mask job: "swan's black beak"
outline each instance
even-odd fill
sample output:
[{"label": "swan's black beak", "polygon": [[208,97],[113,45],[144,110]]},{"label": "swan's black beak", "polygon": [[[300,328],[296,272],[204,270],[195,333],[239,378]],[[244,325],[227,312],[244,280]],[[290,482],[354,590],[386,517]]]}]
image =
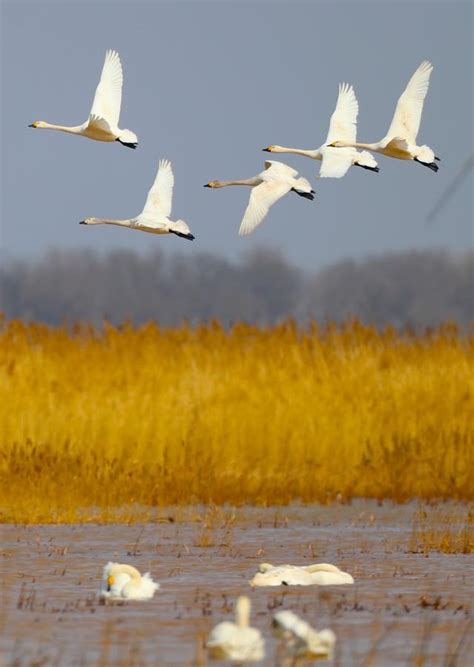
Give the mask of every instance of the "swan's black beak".
[{"label": "swan's black beak", "polygon": [[263,152],[272,152],[269,147],[262,149]]},{"label": "swan's black beak", "polygon": [[206,184],[202,187],[209,187],[210,188],[211,187],[209,183]]},{"label": "swan's black beak", "polygon": [[81,221],[80,220],[79,224],[87,224],[85,221],[85,220]]},{"label": "swan's black beak", "polygon": [[36,127],[34,123],[30,124],[29,123],[28,127],[34,127],[32,128]]}]

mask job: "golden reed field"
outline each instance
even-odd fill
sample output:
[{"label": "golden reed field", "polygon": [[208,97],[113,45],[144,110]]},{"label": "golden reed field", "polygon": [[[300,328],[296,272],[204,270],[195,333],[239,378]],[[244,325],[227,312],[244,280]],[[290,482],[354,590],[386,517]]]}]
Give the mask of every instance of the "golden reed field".
[{"label": "golden reed field", "polygon": [[299,328],[293,321],[266,329],[239,323],[227,332],[216,323],[204,326],[162,329],[155,325],[94,328],[86,325],[57,328],[14,321],[1,325],[0,343],[0,520],[28,522],[111,520],[118,507],[129,521],[156,506],[193,503],[276,504],[350,499],[355,496],[396,500],[448,498],[466,500],[474,498],[474,400],[474,338],[460,334],[452,323],[423,334],[399,333],[389,328],[381,332],[354,322],[337,326]]}]

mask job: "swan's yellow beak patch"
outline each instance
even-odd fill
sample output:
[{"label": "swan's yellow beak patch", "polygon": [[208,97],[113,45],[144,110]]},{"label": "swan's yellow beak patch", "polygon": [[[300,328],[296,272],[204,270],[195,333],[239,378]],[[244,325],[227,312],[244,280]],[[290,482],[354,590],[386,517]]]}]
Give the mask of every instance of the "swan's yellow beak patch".
[{"label": "swan's yellow beak patch", "polygon": [[115,582],[115,580],[113,576],[112,575],[107,578],[107,584],[110,588]]},{"label": "swan's yellow beak patch", "polygon": [[37,128],[39,124],[39,121],[35,121],[30,125],[33,127]]}]

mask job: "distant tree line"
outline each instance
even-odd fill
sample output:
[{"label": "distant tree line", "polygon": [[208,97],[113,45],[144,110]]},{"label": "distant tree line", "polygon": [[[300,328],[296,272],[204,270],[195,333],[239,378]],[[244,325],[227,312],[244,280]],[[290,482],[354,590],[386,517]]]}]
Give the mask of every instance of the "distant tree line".
[{"label": "distant tree line", "polygon": [[159,250],[144,256],[128,251],[114,251],[104,257],[89,250],[71,252],[53,251],[39,261],[21,260],[5,262],[0,270],[1,308],[7,317],[41,321],[52,324],[82,320],[99,324],[105,319],[117,324],[128,319],[138,324],[153,319],[164,325],[176,325],[186,320],[192,324],[218,319],[226,326],[237,320],[270,325],[290,316],[298,320],[340,321],[355,317],[368,324],[418,327],[433,326],[443,321],[453,320],[464,326],[473,320],[473,292],[474,252],[457,255],[432,250],[391,253],[367,258],[359,261],[349,260],[340,261],[312,275],[292,265],[281,255],[273,251],[261,250],[249,254],[237,264],[211,254],[202,253],[191,256],[168,256]]}]

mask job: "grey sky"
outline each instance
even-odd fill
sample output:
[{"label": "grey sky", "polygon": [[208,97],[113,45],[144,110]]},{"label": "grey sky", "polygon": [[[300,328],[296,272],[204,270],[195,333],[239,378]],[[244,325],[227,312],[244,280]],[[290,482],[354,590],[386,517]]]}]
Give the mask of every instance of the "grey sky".
[{"label": "grey sky", "polygon": [[[268,245],[282,249],[289,258],[306,268],[317,268],[342,257],[357,257],[380,251],[441,246],[459,250],[472,245],[472,177],[465,182],[434,224],[426,225],[425,216],[473,149],[473,3],[200,2],[108,3],[2,3],[2,244],[4,257],[37,256],[50,247],[107,249],[125,247],[143,251],[158,244],[170,252],[212,251],[237,260],[242,251]],[[267,155],[260,150],[271,143],[314,149],[325,139],[340,80],[353,83],[360,102],[358,137],[361,141],[377,141],[387,130],[397,98],[422,59],[432,60],[434,67],[418,140],[431,146],[442,159],[438,175],[417,164],[377,157],[382,171],[377,175],[354,167],[343,180],[315,180],[320,164],[299,156],[276,156],[312,180],[318,195],[314,202],[288,195],[272,209],[264,223],[249,238],[236,235],[250,192],[243,187],[212,191],[201,187],[210,179],[246,178],[259,172]],[[33,119],[73,125],[86,120],[107,47],[119,50],[125,72],[121,124],[139,134],[138,150],[26,127]],[[191,244],[176,237],[158,237],[113,227],[86,228],[77,223],[86,216],[128,217],[140,212],[161,156],[172,160],[176,180],[172,215],[187,220],[198,240]]]}]

